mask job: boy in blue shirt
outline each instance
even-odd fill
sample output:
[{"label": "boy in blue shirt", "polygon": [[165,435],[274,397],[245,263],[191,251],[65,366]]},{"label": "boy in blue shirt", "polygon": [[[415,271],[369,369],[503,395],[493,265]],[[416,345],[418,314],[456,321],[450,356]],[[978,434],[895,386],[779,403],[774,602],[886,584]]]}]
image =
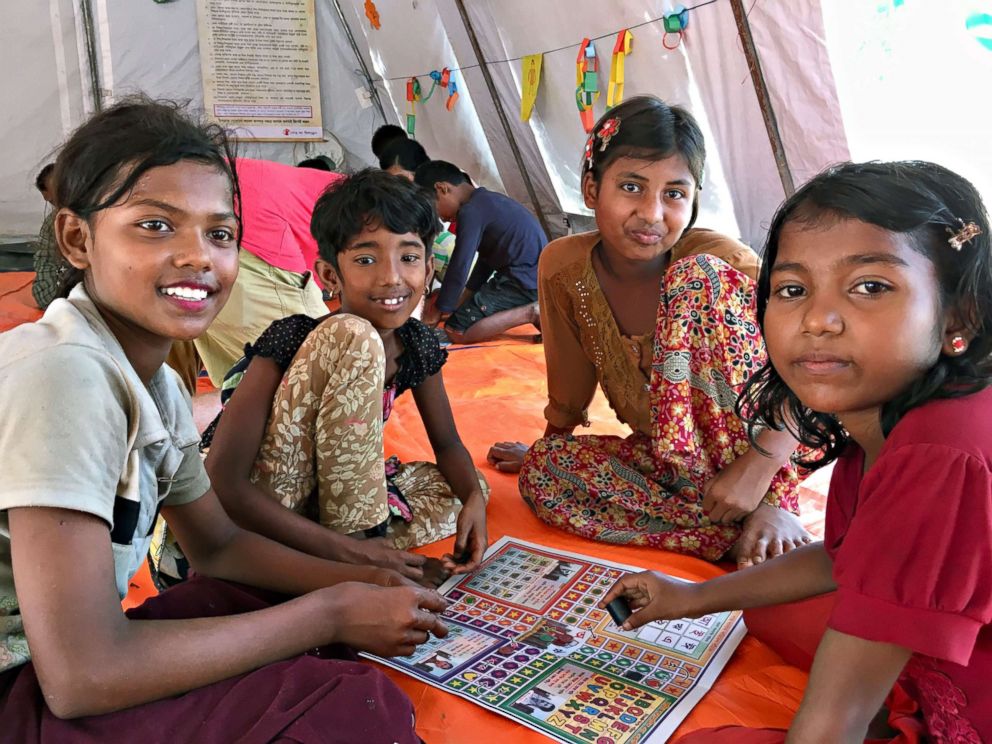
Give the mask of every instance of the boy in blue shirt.
[{"label": "boy in blue shirt", "polygon": [[436,160],[420,165],[415,174],[416,183],[436,194],[438,213],[442,220],[457,222],[455,247],[440,290],[427,299],[422,321],[433,326],[446,317],[444,334],[454,343],[478,343],[520,325],[539,324],[537,281],[537,267],[540,254],[547,242],[547,237],[534,216],[520,204],[506,196],[474,185],[468,175],[451,163]]}]

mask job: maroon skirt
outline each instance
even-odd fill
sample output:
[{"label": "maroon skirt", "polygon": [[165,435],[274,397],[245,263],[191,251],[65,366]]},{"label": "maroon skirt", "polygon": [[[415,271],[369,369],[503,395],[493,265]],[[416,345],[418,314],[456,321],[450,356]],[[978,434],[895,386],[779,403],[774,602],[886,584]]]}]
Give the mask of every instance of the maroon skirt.
[{"label": "maroon skirt", "polygon": [[[149,744],[156,742],[198,742],[202,744],[284,742],[339,742],[343,744],[414,744],[421,741],[414,732],[412,703],[379,669],[358,662],[353,652],[343,646],[330,646],[177,696],[109,714],[70,720],[57,719],[47,707],[32,663],[0,673],[0,742],[60,744],[82,742],[133,741]],[[283,597],[227,582],[197,577],[146,601],[126,614],[132,619],[182,619],[230,615],[261,609],[278,603]],[[122,661],[122,667],[141,664],[141,658]]]}]

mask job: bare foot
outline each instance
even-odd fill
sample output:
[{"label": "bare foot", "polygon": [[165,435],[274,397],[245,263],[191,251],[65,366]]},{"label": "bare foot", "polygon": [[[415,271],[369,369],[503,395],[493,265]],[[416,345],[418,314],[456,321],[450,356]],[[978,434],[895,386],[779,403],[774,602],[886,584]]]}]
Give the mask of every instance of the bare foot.
[{"label": "bare foot", "polygon": [[529,318],[529,322],[536,327],[538,331],[542,331],[541,324],[541,320],[539,307],[539,303],[535,303],[531,306],[532,310],[531,317]]},{"label": "bare foot", "polygon": [[785,510],[763,503],[743,521],[743,533],[736,545],[728,552],[727,557],[736,560],[739,569],[760,563],[811,542],[813,538],[808,533],[797,516]]},{"label": "bare foot", "polygon": [[439,559],[433,558],[428,558],[422,567],[423,571],[423,577],[419,583],[426,587],[433,589],[439,587],[448,579],[451,574],[444,566],[443,562]]}]

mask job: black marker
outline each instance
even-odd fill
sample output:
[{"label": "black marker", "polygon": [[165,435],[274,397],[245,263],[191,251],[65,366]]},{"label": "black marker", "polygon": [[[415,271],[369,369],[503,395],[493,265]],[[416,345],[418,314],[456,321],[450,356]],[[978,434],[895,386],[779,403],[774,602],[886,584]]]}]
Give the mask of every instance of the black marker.
[{"label": "black marker", "polygon": [[632,613],[629,605],[626,599],[621,596],[613,600],[606,605],[606,609],[617,626],[622,626],[625,621],[629,618]]}]

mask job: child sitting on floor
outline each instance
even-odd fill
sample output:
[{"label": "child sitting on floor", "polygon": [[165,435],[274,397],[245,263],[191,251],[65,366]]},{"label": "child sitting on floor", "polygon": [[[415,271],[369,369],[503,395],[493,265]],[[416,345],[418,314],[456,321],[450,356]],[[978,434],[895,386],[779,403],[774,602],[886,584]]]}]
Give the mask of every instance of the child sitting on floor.
[{"label": "child sitting on floor", "polygon": [[[759,283],[759,312],[771,361],[751,378],[738,406],[752,424],[790,429],[817,453],[814,466],[835,462],[828,499],[825,538],[756,568],[692,585],[649,572],[622,577],[603,602],[624,596],[636,610],[623,627],[630,629],[660,618],[694,617],[716,611],[787,603],[836,590],[831,616],[814,655],[809,683],[788,737],[788,742],[852,742],[892,733],[868,731],[885,699],[896,682],[920,708],[930,742],[992,742],[992,514],[992,292],[992,246],[988,216],[976,189],[962,177],[932,163],[845,164],[818,176],[788,199],[772,222]],[[785,733],[736,729],[698,732],[679,741],[704,744],[783,741]],[[888,721],[903,727],[912,708],[897,711],[890,703]]]},{"label": "child sitting on floor", "polygon": [[[372,168],[355,175],[324,193],[315,206],[312,227],[321,254],[315,268],[324,286],[340,293],[341,312],[317,319],[297,315],[272,323],[229,374],[224,387],[235,387],[213,432],[206,464],[225,506],[237,522],[314,555],[391,567],[420,580],[424,557],[389,548],[380,541],[356,540],[345,536],[388,536],[396,549],[425,545],[457,533],[455,552],[446,558],[448,570],[467,571],[475,567],[486,548],[486,485],[456,431],[440,369],[448,358],[430,329],[410,316],[432,280],[432,260],[428,251],[439,225],[433,204],[414,183]],[[396,397],[411,389],[438,463],[400,463],[392,457],[383,465],[382,429]]]},{"label": "child sitting on floor", "polygon": [[[810,540],[798,518],[798,476],[790,461],[796,440],[773,430],[764,432],[757,448],[749,447],[745,426],[734,410],[737,395],[754,367],[764,359],[764,345],[756,324],[753,280],[759,260],[752,250],[734,239],[695,226],[704,169],[705,146],[701,129],[688,111],[647,95],[626,100],[601,117],[587,143],[582,163],[582,190],[587,208],[594,211],[598,231],[557,239],[543,251],[538,272],[548,391],[546,434],[529,448],[521,443],[497,443],[488,457],[500,470],[520,470],[520,493],[543,521],[583,536],[608,542],[646,545],[715,560],[734,557],[742,565],[772,557]],[[572,434],[583,423],[598,384],[619,418],[634,431],[628,437]]]},{"label": "child sitting on floor", "polygon": [[[238,271],[238,181],[223,129],[189,122],[174,106],[142,100],[121,102],[97,115],[72,135],[55,162],[56,238],[77,282],[67,298],[53,301],[42,319],[0,335],[0,665],[0,740],[22,742],[149,740],[191,741],[416,742],[410,702],[380,671],[358,662],[342,643],[379,654],[409,654],[432,633],[446,635],[438,614],[445,600],[385,569],[331,563],[286,547],[233,525],[211,489],[199,453],[189,399],[164,361],[174,340],[188,340],[204,332],[228,297]],[[147,554],[151,528],[160,508],[199,576],[123,614],[120,603]]]},{"label": "child sitting on floor", "polygon": [[537,219],[520,204],[506,196],[474,185],[468,175],[449,162],[437,160],[420,165],[416,173],[416,183],[436,194],[438,212],[442,220],[457,223],[455,246],[440,290],[429,298],[424,310],[424,322],[434,327],[446,317],[444,330],[440,335],[443,342],[474,343],[486,340],[517,326],[541,323],[537,302],[537,263],[547,239]]}]

